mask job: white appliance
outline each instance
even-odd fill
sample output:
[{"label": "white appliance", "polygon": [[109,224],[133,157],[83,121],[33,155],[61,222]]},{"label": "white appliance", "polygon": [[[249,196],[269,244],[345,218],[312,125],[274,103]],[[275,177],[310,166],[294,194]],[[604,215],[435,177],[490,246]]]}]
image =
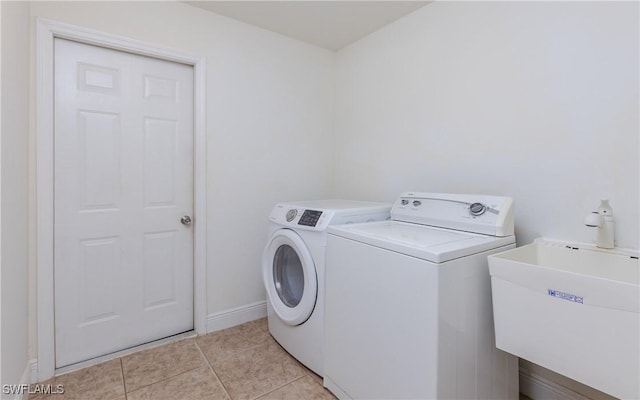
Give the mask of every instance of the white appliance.
[{"label": "white appliance", "polygon": [[490,279],[487,262],[487,255],[515,247],[513,231],[513,201],[507,197],[426,193],[403,193],[394,204],[389,221],[330,227],[327,246],[325,317],[325,364],[324,385],[340,398],[375,399],[518,399],[518,359],[495,348],[492,314]]},{"label": "white appliance", "polygon": [[344,200],[318,200],[316,201],[302,201],[276,204],[270,215],[269,238],[263,254],[263,275],[267,296],[268,324],[270,332],[274,339],[295,358],[319,375],[323,375],[324,286],[325,254],[328,225],[358,223],[385,220],[389,218],[391,204]]}]

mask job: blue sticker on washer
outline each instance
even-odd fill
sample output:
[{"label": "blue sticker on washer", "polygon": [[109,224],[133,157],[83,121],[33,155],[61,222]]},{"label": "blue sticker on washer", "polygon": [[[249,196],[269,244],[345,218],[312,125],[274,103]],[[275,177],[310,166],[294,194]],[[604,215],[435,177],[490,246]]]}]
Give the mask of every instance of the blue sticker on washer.
[{"label": "blue sticker on washer", "polygon": [[548,289],[548,295],[565,300],[583,304],[583,297],[568,293],[550,289]]}]

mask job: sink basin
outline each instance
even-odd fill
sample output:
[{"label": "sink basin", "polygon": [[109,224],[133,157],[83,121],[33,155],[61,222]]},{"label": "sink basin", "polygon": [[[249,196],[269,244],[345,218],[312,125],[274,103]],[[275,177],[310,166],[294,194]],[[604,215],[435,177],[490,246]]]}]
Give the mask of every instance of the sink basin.
[{"label": "sink basin", "polygon": [[626,399],[639,399],[640,393],[640,262],[636,251],[617,252],[600,250],[590,245],[575,245],[540,239],[534,243],[488,257],[492,289],[496,347],[619,398]]}]

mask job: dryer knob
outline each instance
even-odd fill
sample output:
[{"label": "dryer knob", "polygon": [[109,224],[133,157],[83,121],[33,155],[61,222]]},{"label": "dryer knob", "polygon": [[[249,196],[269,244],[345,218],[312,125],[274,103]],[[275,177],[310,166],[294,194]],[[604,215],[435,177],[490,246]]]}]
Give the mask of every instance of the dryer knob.
[{"label": "dryer knob", "polygon": [[287,211],[286,216],[286,220],[287,222],[291,222],[297,215],[297,210],[295,209],[291,209]]}]

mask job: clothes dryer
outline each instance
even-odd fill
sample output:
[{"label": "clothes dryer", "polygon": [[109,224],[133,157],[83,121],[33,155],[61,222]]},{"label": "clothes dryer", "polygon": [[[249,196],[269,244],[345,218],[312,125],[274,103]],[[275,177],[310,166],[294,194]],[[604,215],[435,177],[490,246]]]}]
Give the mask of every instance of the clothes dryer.
[{"label": "clothes dryer", "polygon": [[495,348],[487,255],[514,248],[513,201],[506,197],[425,193],[403,193],[394,204],[389,221],[329,227],[327,250],[325,320],[325,386],[340,398],[374,399],[518,399],[518,359]]},{"label": "clothes dryer", "polygon": [[324,316],[325,264],[325,254],[328,226],[339,224],[362,223],[389,219],[391,204],[344,200],[317,200],[315,201],[301,201],[277,204],[270,213],[269,238],[263,253],[263,276],[267,297],[268,325],[271,334],[276,341],[295,358],[319,375],[323,375]]}]

